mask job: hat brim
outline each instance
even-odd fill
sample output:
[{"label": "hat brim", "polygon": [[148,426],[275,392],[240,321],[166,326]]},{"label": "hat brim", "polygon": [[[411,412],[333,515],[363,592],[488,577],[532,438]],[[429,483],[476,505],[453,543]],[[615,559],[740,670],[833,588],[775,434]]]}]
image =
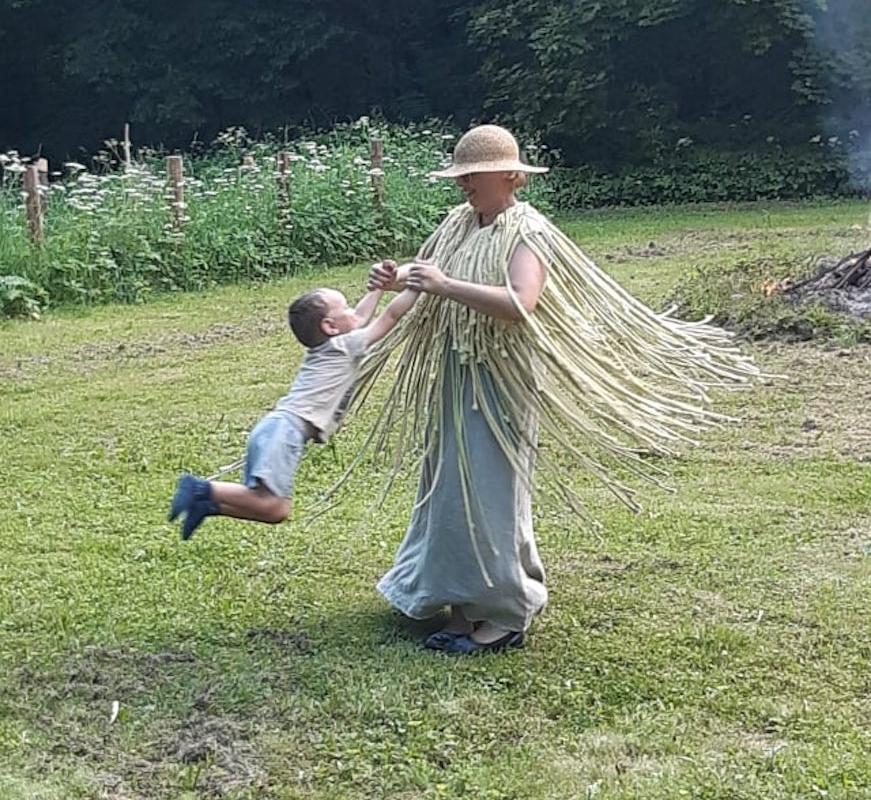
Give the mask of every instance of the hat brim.
[{"label": "hat brim", "polygon": [[506,172],[546,173],[550,168],[525,164],[519,161],[503,161],[501,162],[482,162],[463,164],[455,164],[443,170],[430,172],[428,176],[438,178],[454,178],[478,172]]}]

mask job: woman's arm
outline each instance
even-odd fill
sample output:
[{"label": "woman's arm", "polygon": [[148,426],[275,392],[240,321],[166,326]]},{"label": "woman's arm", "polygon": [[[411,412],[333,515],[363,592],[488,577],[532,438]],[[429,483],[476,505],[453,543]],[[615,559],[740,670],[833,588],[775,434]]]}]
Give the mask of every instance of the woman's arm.
[{"label": "woman's arm", "polygon": [[442,296],[460,303],[488,316],[505,321],[521,321],[525,314],[532,313],[536,307],[546,278],[546,270],[536,255],[525,244],[519,243],[509,263],[509,279],[513,293],[523,310],[517,307],[511,293],[506,287],[478,284],[445,276],[436,266],[422,263],[411,264],[405,284],[410,288]]}]

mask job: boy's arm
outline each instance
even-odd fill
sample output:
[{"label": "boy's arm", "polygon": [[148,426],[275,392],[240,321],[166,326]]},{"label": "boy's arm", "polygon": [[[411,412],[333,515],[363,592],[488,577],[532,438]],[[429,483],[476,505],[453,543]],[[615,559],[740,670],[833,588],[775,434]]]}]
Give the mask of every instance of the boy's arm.
[{"label": "boy's arm", "polygon": [[402,316],[410,310],[418,298],[420,292],[406,288],[395,298],[391,302],[380,316],[370,325],[366,328],[367,334],[367,346],[372,346],[385,337],[393,328]]},{"label": "boy's arm", "polygon": [[[380,300],[383,294],[383,287],[374,285],[370,279],[367,293],[359,302],[355,309],[355,315],[362,319],[364,325],[368,325],[372,318]],[[395,276],[397,267],[396,263],[391,260],[385,260],[379,264],[376,264],[371,268],[370,275],[376,270],[388,276]]]},{"label": "boy's arm", "polygon": [[368,291],[355,307],[355,315],[363,320],[363,325],[368,325],[374,313],[383,294],[383,290],[375,289]]}]

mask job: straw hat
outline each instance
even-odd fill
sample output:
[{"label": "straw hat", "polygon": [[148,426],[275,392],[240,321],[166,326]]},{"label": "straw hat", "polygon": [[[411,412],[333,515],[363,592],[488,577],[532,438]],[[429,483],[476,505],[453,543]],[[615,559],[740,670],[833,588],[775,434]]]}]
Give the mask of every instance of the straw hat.
[{"label": "straw hat", "polygon": [[534,173],[548,172],[548,168],[528,165],[521,162],[518,144],[514,136],[507,130],[497,125],[480,125],[466,132],[458,141],[454,149],[452,165],[446,169],[430,173],[432,177],[453,178],[477,172],[493,172],[510,171]]}]

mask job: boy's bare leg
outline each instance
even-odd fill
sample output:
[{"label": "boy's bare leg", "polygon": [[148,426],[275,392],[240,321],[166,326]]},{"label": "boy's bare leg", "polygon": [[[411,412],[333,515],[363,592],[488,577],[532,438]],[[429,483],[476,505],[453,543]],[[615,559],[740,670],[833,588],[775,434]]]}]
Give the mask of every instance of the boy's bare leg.
[{"label": "boy's bare leg", "polygon": [[211,498],[217,505],[221,515],[240,519],[271,523],[278,523],[286,519],[290,511],[290,500],[272,493],[264,486],[258,485],[254,490],[237,483],[211,481]]}]

